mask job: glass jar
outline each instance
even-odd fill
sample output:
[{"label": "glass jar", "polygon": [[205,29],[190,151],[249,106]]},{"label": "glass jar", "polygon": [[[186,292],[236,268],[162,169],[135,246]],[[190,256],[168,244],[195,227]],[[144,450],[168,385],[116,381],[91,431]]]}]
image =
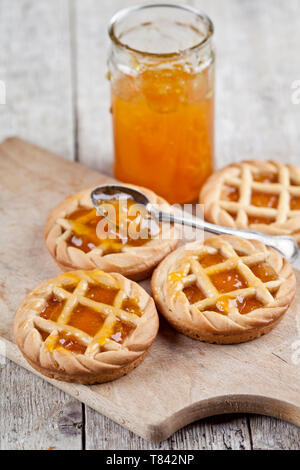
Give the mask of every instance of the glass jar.
[{"label": "glass jar", "polygon": [[186,6],[153,4],[130,8],[118,12],[111,20],[109,32],[112,43],[108,60],[109,71],[108,76],[111,82],[111,92],[115,158],[114,163],[114,172],[117,179],[123,182],[135,184],[151,189],[172,203],[184,203],[191,202],[197,198],[202,185],[213,170],[214,164],[214,51],[212,43],[213,25],[211,21],[206,15]]}]

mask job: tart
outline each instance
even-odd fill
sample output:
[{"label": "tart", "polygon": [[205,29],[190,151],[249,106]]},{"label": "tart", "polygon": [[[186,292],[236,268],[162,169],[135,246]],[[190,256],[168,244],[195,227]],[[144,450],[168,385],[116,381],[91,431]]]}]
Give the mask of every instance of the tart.
[{"label": "tart", "polygon": [[197,340],[220,344],[234,344],[248,341],[267,333],[278,324],[294,298],[296,282],[292,266],[274,250],[257,241],[250,241],[231,236],[222,235],[218,237],[209,238],[202,242],[195,242],[181,247],[166,257],[157,268],[153,275],[151,285],[153,295],[158,308],[172,326],[180,332]]},{"label": "tart", "polygon": [[119,274],[109,274],[99,270],[77,271],[62,274],[55,278],[46,281],[29,293],[19,307],[14,320],[14,336],[19,349],[32,367],[45,376],[64,381],[85,384],[101,383],[116,379],[126,374],[138,365],[145,357],[157,334],[159,323],[154,301],[142,287]]},{"label": "tart", "polygon": [[[137,237],[124,236],[115,229],[110,228],[105,237],[99,238],[98,233],[99,223],[104,222],[104,220],[92,205],[90,199],[91,188],[67,198],[51,212],[47,220],[44,232],[45,241],[49,251],[61,269],[65,271],[77,269],[89,270],[97,268],[109,272],[117,272],[133,280],[141,280],[149,277],[154,267],[171,251],[176,248],[179,240],[179,233],[177,227],[154,223],[152,219],[152,225],[147,236]],[[162,199],[149,190],[132,186],[132,187],[141,191],[150,199],[152,203],[162,205],[163,210],[170,211],[170,206]],[[112,209],[116,208],[118,201],[112,200],[105,203],[106,207],[111,204]],[[123,219],[127,217],[127,223],[133,223],[124,209],[121,215]],[[129,200],[128,207],[134,202]],[[145,209],[140,206],[141,211]]]},{"label": "tart", "polygon": [[251,161],[246,161],[228,166],[222,170],[213,174],[207,181],[200,194],[200,203],[204,204],[205,219],[210,222],[229,227],[259,231],[273,235],[289,235],[294,236],[300,245],[300,169],[289,165],[285,165],[277,162]]}]

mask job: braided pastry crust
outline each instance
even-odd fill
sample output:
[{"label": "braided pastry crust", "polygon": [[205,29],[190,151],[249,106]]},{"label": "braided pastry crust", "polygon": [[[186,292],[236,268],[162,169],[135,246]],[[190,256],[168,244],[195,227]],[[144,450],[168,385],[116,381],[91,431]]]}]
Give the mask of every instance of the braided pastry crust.
[{"label": "braided pastry crust", "polygon": [[[234,228],[255,230],[274,235],[293,235],[300,246],[300,168],[271,161],[257,161],[246,161],[230,165],[212,175],[207,181],[200,194],[200,203],[204,205],[205,219],[213,223]],[[224,197],[225,188],[238,191],[234,200]],[[262,197],[260,201],[260,193]]]},{"label": "braided pastry crust", "polygon": [[[20,350],[31,366],[44,375],[60,380],[85,384],[101,383],[113,380],[126,374],[140,363],[145,357],[157,334],[159,323],[154,301],[142,287],[118,274],[110,274],[97,270],[92,271],[77,271],[62,274],[55,278],[45,281],[26,296],[16,312],[14,323],[14,338]],[[110,304],[106,304],[104,297],[102,301],[89,296],[88,289],[103,286],[115,295],[115,300]],[[45,309],[55,295],[54,303],[61,303],[61,312],[58,318],[45,318]],[[78,305],[88,310],[89,321],[87,330],[80,319],[75,324],[72,319]],[[134,300],[140,314],[137,314],[123,303]],[[91,333],[90,326],[99,323],[99,332]],[[66,340],[75,343],[77,349],[68,348]]]},{"label": "braided pastry crust", "polygon": [[[150,275],[154,268],[166,255],[176,248],[179,241],[179,233],[175,226],[168,227],[163,223],[163,238],[160,234],[150,239],[145,245],[136,247],[125,245],[121,252],[117,253],[104,254],[100,246],[85,252],[80,248],[68,245],[68,239],[72,231],[70,222],[66,217],[76,211],[81,207],[93,209],[90,199],[90,194],[93,188],[90,188],[67,198],[51,212],[47,220],[44,231],[44,236],[46,245],[50,253],[61,269],[65,271],[76,269],[80,269],[91,270],[97,268],[107,272],[117,272],[135,281],[146,279]],[[152,203],[161,205],[163,210],[168,211],[172,210],[167,202],[150,191],[144,188],[140,188],[132,185],[126,185],[141,191],[149,198]]]},{"label": "braided pastry crust", "polygon": [[[154,272],[151,283],[152,293],[158,308],[172,326],[180,332],[197,340],[220,344],[233,344],[252,340],[268,332],[277,325],[290,305],[295,295],[296,281],[292,266],[274,250],[257,241],[250,241],[231,236],[210,237],[203,242],[195,242],[181,247],[166,257]],[[199,294],[199,298],[192,300],[188,298],[188,288]],[[213,264],[203,264],[208,256],[210,260],[219,259]],[[219,274],[221,274],[221,280],[216,283]]]}]

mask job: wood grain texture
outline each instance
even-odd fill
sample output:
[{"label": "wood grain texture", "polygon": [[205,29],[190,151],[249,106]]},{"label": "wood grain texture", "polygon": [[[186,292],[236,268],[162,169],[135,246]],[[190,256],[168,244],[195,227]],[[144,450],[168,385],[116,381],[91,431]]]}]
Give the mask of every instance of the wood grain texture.
[{"label": "wood grain texture", "polygon": [[209,0],[193,0],[194,6],[204,9],[214,21],[216,32],[217,62],[216,85],[216,159],[217,167],[222,167],[232,162],[247,159],[278,159],[286,163],[300,164],[300,136],[298,130],[298,125],[300,118],[300,105],[292,104],[292,83],[300,77],[300,65],[298,60],[300,37],[300,5],[298,0],[289,0],[283,4],[280,0],[231,0],[227,1]]},{"label": "wood grain texture", "polygon": [[1,394],[0,429],[0,450],[46,450],[51,448],[56,449],[82,449],[82,408],[81,403],[45,382],[44,380],[23,369],[10,361],[5,367],[0,368]]},{"label": "wood grain texture", "polygon": [[[50,383],[80,400],[146,439],[159,442],[194,420],[212,415],[228,413],[254,412],[283,418],[300,425],[300,404],[299,397],[300,379],[297,366],[292,359],[291,344],[297,340],[296,318],[298,314],[296,306],[300,298],[299,291],[294,304],[277,328],[258,340],[236,346],[217,346],[194,341],[176,332],[161,318],[160,332],[145,361],[135,370],[118,381],[89,387],[46,379]],[[27,369],[32,370],[15,346],[11,343],[13,315],[22,297],[42,280],[54,276],[58,269],[48,254],[42,238],[44,220],[40,214],[47,214],[57,199],[81,189],[107,181],[107,177],[74,163],[69,162],[19,139],[9,139],[0,145],[0,169],[1,193],[5,210],[1,216],[1,222],[0,244],[3,248],[1,276],[2,293],[0,333],[7,346],[7,356]],[[22,218],[22,231],[17,229]],[[146,281],[142,283],[145,288],[149,288]],[[19,290],[14,289],[17,281]],[[240,438],[244,446],[245,438]],[[51,187],[51,200],[48,196]],[[15,168],[23,170],[16,173]]]},{"label": "wood grain texture", "polygon": [[[7,87],[7,105],[0,105],[0,140],[18,134],[71,159],[78,152],[81,162],[107,172],[111,171],[112,145],[110,138],[110,119],[107,109],[109,105],[108,85],[104,80],[107,42],[104,18],[108,19],[118,8],[132,4],[130,0],[77,1],[73,0],[0,0],[0,80],[5,80]],[[300,79],[300,65],[298,60],[300,28],[299,0],[261,0],[199,0],[187,2],[207,11],[216,24],[217,62],[217,115],[216,130],[218,167],[246,157],[274,158],[300,165],[298,124],[300,115],[300,105],[291,104],[292,82]],[[269,418],[249,416],[254,446],[299,448],[300,430],[290,424]],[[131,443],[132,447],[147,444],[124,430],[118,433],[119,426],[87,409],[87,441],[101,446],[104,430],[108,439],[106,443],[107,448],[121,448]],[[175,435],[168,445],[196,445],[205,424],[206,448],[222,445],[223,440],[229,442],[227,431],[230,424],[215,426],[206,420],[184,429]],[[57,390],[42,381],[34,382],[28,385],[28,394],[34,396],[36,387],[55,404]],[[7,395],[1,386],[0,395],[2,422],[9,421],[11,394]],[[237,431],[230,434],[237,448],[240,441],[233,436],[247,436],[247,420],[233,418]],[[27,372],[9,362],[6,366],[6,374],[17,374],[21,384]],[[30,418],[17,412],[12,423],[20,431]],[[88,424],[93,415],[97,417],[97,427]],[[64,435],[59,446],[64,448]],[[2,404],[6,400],[8,405],[3,409]],[[17,439],[13,445],[18,448]]]},{"label": "wood grain texture", "polygon": [[260,416],[250,416],[250,428],[252,436],[253,448],[255,450],[299,450],[300,444],[299,440],[300,436],[299,428],[288,424],[276,419]]},{"label": "wood grain texture", "polygon": [[100,414],[90,408],[86,408],[86,449],[91,450],[103,449],[140,450],[179,450],[183,449],[188,450],[251,450],[251,444],[250,435],[246,417],[234,416],[220,416],[206,419],[192,425],[187,426],[175,433],[168,439],[159,443],[148,442],[123,428],[117,424]]},{"label": "wood grain texture", "polygon": [[59,152],[66,157],[73,159],[74,151],[74,134],[73,111],[71,79],[71,57],[69,11],[68,1],[62,0],[42,1],[28,0],[0,0],[0,79],[6,83],[6,105],[0,105],[0,139],[13,135],[17,135],[33,141],[55,152]]},{"label": "wood grain texture", "polygon": [[[9,0],[0,0],[0,80],[4,81],[6,86],[6,104],[0,105],[0,135],[1,140],[12,135],[19,135],[32,140],[71,159],[74,155],[74,131],[71,77],[70,30],[68,2],[57,0],[49,1]],[[80,449],[82,445],[81,435],[82,413],[81,403],[41,380],[9,361],[0,371],[1,380],[0,395],[0,449],[46,449],[50,447]],[[19,395],[26,389],[26,394]]]}]

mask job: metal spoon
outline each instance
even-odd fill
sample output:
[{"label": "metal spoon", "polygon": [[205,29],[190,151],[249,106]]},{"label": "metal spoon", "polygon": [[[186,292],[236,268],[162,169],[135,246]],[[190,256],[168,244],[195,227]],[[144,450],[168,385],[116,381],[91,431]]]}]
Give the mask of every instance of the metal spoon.
[{"label": "metal spoon", "polygon": [[130,196],[138,204],[144,206],[149,213],[156,219],[161,222],[167,222],[189,226],[193,228],[207,231],[218,235],[225,234],[238,236],[242,238],[258,240],[266,245],[275,248],[284,258],[293,263],[297,258],[299,254],[298,244],[294,238],[289,236],[273,236],[254,231],[242,230],[215,225],[198,218],[185,216],[183,217],[158,210],[143,193],[137,190],[124,186],[111,184],[97,187],[91,193],[90,197],[93,205],[101,216],[107,217],[107,214],[102,213],[99,204],[100,201],[104,202],[114,198],[123,193]]}]

